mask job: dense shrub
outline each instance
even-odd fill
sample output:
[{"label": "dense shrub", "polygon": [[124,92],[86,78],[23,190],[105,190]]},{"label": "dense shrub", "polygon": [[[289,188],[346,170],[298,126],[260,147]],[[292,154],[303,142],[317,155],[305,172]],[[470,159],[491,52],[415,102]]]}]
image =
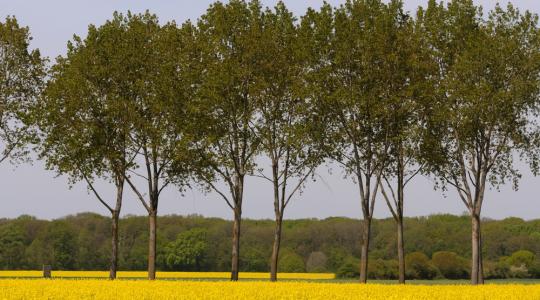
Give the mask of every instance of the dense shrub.
[{"label": "dense shrub", "polygon": [[469,277],[469,270],[468,266],[469,262],[465,259],[459,256],[455,252],[445,251],[441,251],[433,253],[431,263],[439,270],[442,276],[448,279],[463,279]]},{"label": "dense shrub", "polygon": [[406,263],[406,277],[410,279],[432,279],[436,277],[439,273],[436,267],[432,264],[430,260],[424,253],[420,252],[412,252],[414,253],[407,254],[405,259]]},{"label": "dense shrub", "polygon": [[315,251],[310,254],[307,260],[306,265],[306,270],[309,272],[326,272],[327,270],[326,266],[327,262],[327,257],[323,252],[319,251]]},{"label": "dense shrub", "polygon": [[339,278],[355,278],[359,277],[359,272],[360,260],[354,257],[350,256],[344,260],[344,261],[342,265],[341,265],[336,273],[336,277]]},{"label": "dense shrub", "polygon": [[304,272],[306,271],[305,264],[301,256],[297,254],[297,253],[290,249],[282,249],[280,257],[278,264],[278,270],[281,272],[289,272],[293,273]]},{"label": "dense shrub", "polygon": [[368,278],[373,279],[398,279],[398,262],[395,260],[374,259],[369,261],[368,266]]}]

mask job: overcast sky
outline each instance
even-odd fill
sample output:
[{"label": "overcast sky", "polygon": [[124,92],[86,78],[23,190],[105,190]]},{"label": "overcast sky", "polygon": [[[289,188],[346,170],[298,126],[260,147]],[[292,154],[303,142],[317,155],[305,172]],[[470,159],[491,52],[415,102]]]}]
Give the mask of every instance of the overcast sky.
[{"label": "overcast sky", "polygon": [[[180,23],[188,19],[195,20],[203,13],[212,1],[200,0],[193,1],[125,0],[95,0],[91,1],[73,0],[15,0],[0,0],[0,15],[2,19],[9,15],[15,15],[21,24],[30,27],[33,38],[32,46],[40,49],[43,55],[53,58],[65,53],[66,43],[74,34],[85,36],[88,24],[99,25],[111,17],[114,11],[143,12],[147,9],[159,16],[161,21],[175,20]],[[41,161],[32,165],[21,165],[16,168],[8,164],[0,164],[0,217],[14,217],[25,214],[49,219],[91,210],[103,214],[108,213],[87,190],[85,184],[78,184],[69,190],[67,179],[45,170]],[[296,198],[285,213],[285,218],[295,218],[341,216],[361,218],[361,211],[357,187],[335,167],[331,176],[323,166],[318,172],[322,179],[308,185],[303,194]],[[529,219],[540,218],[539,200],[540,178],[535,178],[524,168],[519,191],[515,192],[508,186],[503,187],[500,192],[488,190],[482,216],[498,219],[513,216]],[[448,192],[446,197],[439,191],[433,190],[433,185],[429,179],[419,177],[409,185],[406,194],[405,215],[410,216],[423,216],[436,213],[462,214],[466,209],[454,192]],[[205,195],[197,190],[187,191],[183,197],[173,188],[164,191],[160,200],[159,214],[199,214],[230,219],[233,214],[222,199],[213,194]],[[270,184],[256,179],[247,179],[243,214],[249,218],[273,218],[273,210]],[[122,214],[144,214],[145,210],[127,186]],[[323,1],[299,1],[289,0],[284,3],[299,16],[309,7],[319,7]],[[527,9],[540,14],[540,0],[513,0],[514,5],[523,10]],[[380,201],[376,204],[375,217],[389,217],[385,202]],[[413,11],[420,5],[425,5],[428,0],[405,0],[406,10]],[[110,185],[100,184],[98,189],[110,198],[114,197],[114,190]],[[484,7],[485,11],[493,7],[497,1],[477,0],[476,2]],[[264,5],[274,6],[277,1],[263,1]],[[327,1],[335,6],[344,1]],[[498,1],[505,5],[508,1]]]}]

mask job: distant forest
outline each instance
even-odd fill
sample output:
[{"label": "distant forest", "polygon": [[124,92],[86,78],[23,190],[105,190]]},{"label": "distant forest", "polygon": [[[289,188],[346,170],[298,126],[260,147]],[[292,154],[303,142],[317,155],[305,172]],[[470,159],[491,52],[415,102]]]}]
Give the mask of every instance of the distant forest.
[{"label": "distant forest", "polygon": [[[83,213],[50,221],[24,215],[14,219],[0,219],[0,269],[39,269],[44,264],[51,264],[56,270],[107,270],[109,266],[111,242],[109,237],[111,224],[110,218],[91,213]],[[333,272],[343,278],[358,276],[359,254],[362,242],[360,231],[362,224],[360,220],[334,217],[321,220],[314,219],[284,220],[283,254],[278,264],[283,272]],[[405,218],[405,244],[407,275],[409,279],[469,278],[471,249],[470,244],[469,216],[434,215],[427,217]],[[231,221],[197,216],[172,216],[161,216],[157,234],[157,269],[165,271],[228,271],[230,267],[230,255]],[[540,278],[540,220],[525,221],[518,218],[509,218],[502,220],[484,220],[482,231],[486,278]],[[274,220],[246,220],[242,225],[243,238],[241,244],[240,271],[269,272]],[[120,219],[119,236],[119,270],[145,270],[147,265],[148,229],[146,216],[128,216]],[[370,246],[369,277],[375,279],[396,279],[397,273],[395,226],[393,219],[374,220],[372,242]]]}]

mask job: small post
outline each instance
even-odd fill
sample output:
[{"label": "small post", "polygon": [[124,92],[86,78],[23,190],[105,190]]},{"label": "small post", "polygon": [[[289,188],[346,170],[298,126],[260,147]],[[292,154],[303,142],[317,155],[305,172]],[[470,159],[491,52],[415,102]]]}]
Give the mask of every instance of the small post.
[{"label": "small post", "polygon": [[43,265],[43,277],[46,278],[51,278],[51,265]]}]

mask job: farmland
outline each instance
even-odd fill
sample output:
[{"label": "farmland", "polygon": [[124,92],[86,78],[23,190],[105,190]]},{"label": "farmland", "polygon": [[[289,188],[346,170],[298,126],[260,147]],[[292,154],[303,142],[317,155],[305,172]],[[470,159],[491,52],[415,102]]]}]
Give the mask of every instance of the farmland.
[{"label": "farmland", "polygon": [[[540,299],[540,237],[540,221],[515,218],[494,221],[482,214],[484,202],[500,205],[492,193],[510,185],[515,191],[523,174],[540,176],[540,16],[534,12],[521,10],[510,3],[484,11],[480,0],[429,1],[412,12],[402,0],[349,0],[295,12],[282,1],[267,8],[261,0],[234,0],[210,3],[194,18],[165,20],[149,9],[141,12],[118,10],[70,38],[55,59],[43,56],[33,43],[29,27],[18,23],[14,13],[0,20],[0,160],[18,165],[38,160],[43,169],[67,180],[64,190],[81,183],[104,215],[84,214],[43,221],[25,214],[51,215],[82,210],[71,206],[78,197],[68,196],[58,202],[62,195],[24,175],[15,194],[3,189],[1,218],[27,198],[19,191],[33,190],[34,203],[16,208],[17,219],[0,219],[0,270],[13,270],[0,273],[0,299],[167,299],[172,298],[203,299]],[[419,212],[455,212],[424,192],[426,185],[412,183],[422,176],[429,181],[428,187],[458,200],[464,215],[416,217]],[[336,169],[354,190],[354,194],[304,194],[309,185],[344,191],[338,181],[324,179]],[[537,219],[537,203],[515,203],[510,204],[522,212],[500,206],[499,215],[510,216],[515,213]],[[193,192],[192,210],[162,203]],[[166,216],[172,212],[227,216],[228,220],[198,216]],[[132,216],[129,201],[134,198],[144,216]],[[465,286],[464,277],[473,285],[498,283],[480,287]],[[355,202],[355,208],[338,202],[342,199]],[[206,200],[218,196],[221,205]],[[296,202],[304,207],[285,210]],[[325,215],[325,221],[310,218]],[[504,198],[519,199],[518,193]],[[265,220],[249,220],[253,215]]]},{"label": "farmland", "polygon": [[386,299],[506,299],[540,299],[540,285],[509,284],[499,285],[488,284],[483,286],[453,285],[398,285],[376,284],[361,285],[353,283],[328,283],[304,281],[289,281],[276,283],[256,281],[226,282],[222,281],[203,281],[183,280],[179,281],[165,280],[150,281],[142,280],[118,280],[114,281],[95,279],[82,279],[78,280],[58,279],[49,280],[45,279],[0,279],[0,299],[271,299]]}]

